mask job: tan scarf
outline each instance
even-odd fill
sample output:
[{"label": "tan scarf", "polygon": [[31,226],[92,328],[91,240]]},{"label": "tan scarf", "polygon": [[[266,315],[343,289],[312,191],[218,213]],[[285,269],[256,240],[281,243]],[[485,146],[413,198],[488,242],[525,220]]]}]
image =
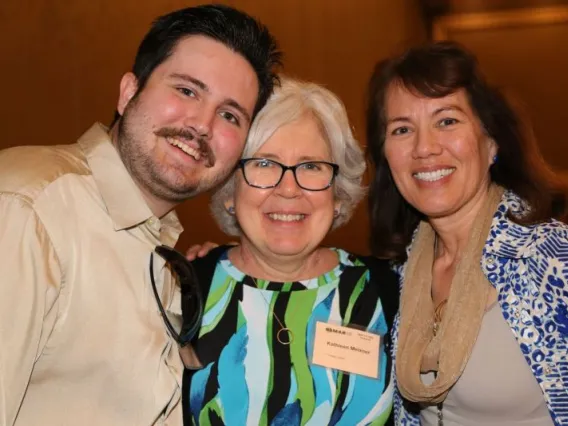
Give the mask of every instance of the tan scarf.
[{"label": "tan scarf", "polygon": [[[407,264],[401,299],[401,319],[399,332],[396,368],[398,386],[403,396],[411,401],[435,404],[443,401],[450,389],[461,375],[468,361],[477,337],[488,299],[490,286],[480,267],[482,251],[488,235],[493,217],[503,193],[503,188],[491,184],[488,193],[488,197],[472,228],[471,233],[463,254],[457,265],[443,319],[435,336],[433,332],[434,322],[434,309],[431,293],[435,238],[435,232],[427,222],[421,222]],[[435,381],[430,385],[423,385],[420,374],[429,371],[437,372]]]}]

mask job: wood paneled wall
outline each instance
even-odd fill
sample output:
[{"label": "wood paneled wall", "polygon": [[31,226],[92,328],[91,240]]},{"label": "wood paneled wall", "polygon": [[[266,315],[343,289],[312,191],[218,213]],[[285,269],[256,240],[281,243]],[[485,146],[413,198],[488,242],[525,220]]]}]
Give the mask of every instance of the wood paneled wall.
[{"label": "wood paneled wall", "polygon": [[[139,42],[156,16],[178,8],[203,3],[195,1],[169,0],[105,0],[83,1],[55,0],[1,0],[0,5],[0,73],[2,100],[0,104],[0,122],[2,129],[0,148],[17,145],[73,143],[94,121],[110,122],[114,112],[120,77],[129,70]],[[323,84],[338,94],[345,102],[356,133],[362,142],[364,132],[364,101],[366,84],[374,63],[392,52],[425,39],[425,27],[417,0],[234,0],[222,2],[242,9],[256,16],[268,25],[279,40],[285,53],[285,72],[290,75]],[[180,243],[182,248],[193,242],[208,240],[227,241],[209,216],[207,195],[188,202],[178,210],[186,230]],[[350,224],[329,236],[326,243],[366,253],[368,234],[366,208],[362,204]]]},{"label": "wood paneled wall", "polygon": [[[565,102],[568,97],[568,2],[564,0],[550,0],[542,2],[541,7],[527,8],[509,8],[505,10],[482,9],[480,4],[487,4],[491,2],[479,2],[480,9],[470,13],[456,13],[441,17],[435,23],[434,36],[458,41],[476,54],[485,73],[490,81],[506,93],[533,129],[543,157],[555,170],[568,174],[568,152],[565,139],[561,130],[562,124],[568,122],[568,109]],[[501,0],[491,6],[510,4],[515,2]],[[538,4],[533,0],[523,0],[522,4]],[[556,3],[543,8],[542,4]]]}]

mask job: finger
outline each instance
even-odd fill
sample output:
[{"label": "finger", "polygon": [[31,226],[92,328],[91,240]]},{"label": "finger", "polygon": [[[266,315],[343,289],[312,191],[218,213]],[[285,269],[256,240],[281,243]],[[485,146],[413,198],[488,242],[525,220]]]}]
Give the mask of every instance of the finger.
[{"label": "finger", "polygon": [[202,257],[206,255],[213,249],[219,246],[219,244],[212,242],[208,241],[201,245],[201,246],[197,253],[198,257]]},{"label": "finger", "polygon": [[199,252],[202,247],[203,246],[199,244],[195,244],[188,248],[188,249],[186,252],[186,258],[191,261],[195,259],[198,255]]}]

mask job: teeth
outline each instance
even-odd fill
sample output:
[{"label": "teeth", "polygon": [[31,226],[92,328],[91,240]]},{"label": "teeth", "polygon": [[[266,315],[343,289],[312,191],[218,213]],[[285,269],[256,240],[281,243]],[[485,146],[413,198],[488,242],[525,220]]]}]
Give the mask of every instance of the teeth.
[{"label": "teeth", "polygon": [[440,179],[451,174],[455,171],[455,168],[450,168],[446,169],[442,169],[430,172],[420,172],[413,175],[414,177],[420,180],[432,182]]},{"label": "teeth", "polygon": [[271,218],[271,219],[281,221],[288,222],[299,221],[305,218],[305,215],[301,214],[281,214],[271,213],[267,215]]},{"label": "teeth", "polygon": [[176,139],[172,138],[167,138],[166,140],[172,145],[177,147],[192,157],[197,161],[201,160],[202,155],[200,152],[190,147],[184,143]]}]

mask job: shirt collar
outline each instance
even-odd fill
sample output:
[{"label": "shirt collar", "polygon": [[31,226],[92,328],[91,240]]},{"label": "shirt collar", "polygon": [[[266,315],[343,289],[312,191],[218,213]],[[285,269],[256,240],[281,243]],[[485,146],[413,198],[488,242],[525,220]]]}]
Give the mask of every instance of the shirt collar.
[{"label": "shirt collar", "polygon": [[[141,224],[154,216],[125,166],[110,138],[107,128],[100,123],[96,123],[85,133],[81,137],[78,142],[85,155],[93,176],[107,210],[114,224],[115,230],[127,229]],[[162,219],[163,223],[181,232],[181,226],[176,214],[172,211]]]},{"label": "shirt collar", "polygon": [[490,233],[484,249],[485,254],[493,254],[501,257],[521,259],[533,256],[536,250],[536,245],[538,237],[538,227],[534,225],[523,225],[515,223],[509,217],[509,213],[518,217],[526,214],[529,208],[524,201],[511,191],[506,191],[503,196],[502,200],[498,207],[493,219]]}]

